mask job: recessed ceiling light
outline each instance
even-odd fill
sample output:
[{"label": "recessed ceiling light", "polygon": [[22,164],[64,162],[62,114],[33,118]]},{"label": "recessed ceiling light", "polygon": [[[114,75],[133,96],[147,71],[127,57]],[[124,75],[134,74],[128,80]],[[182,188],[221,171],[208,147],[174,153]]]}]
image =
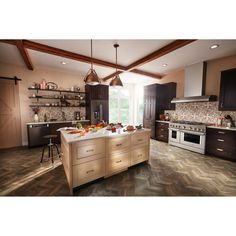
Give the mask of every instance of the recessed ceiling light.
[{"label": "recessed ceiling light", "polygon": [[161,65],[164,67],[165,67],[168,65],[166,64]]},{"label": "recessed ceiling light", "polygon": [[219,47],[219,45],[217,44],[213,44],[215,45],[210,46],[210,49],[215,49]]},{"label": "recessed ceiling light", "polygon": [[61,64],[66,65],[67,63],[62,61]]}]

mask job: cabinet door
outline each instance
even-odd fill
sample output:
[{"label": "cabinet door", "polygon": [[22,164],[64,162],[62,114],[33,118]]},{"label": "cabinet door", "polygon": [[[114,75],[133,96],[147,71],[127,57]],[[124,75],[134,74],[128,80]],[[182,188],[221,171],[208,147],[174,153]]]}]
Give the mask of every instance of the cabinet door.
[{"label": "cabinet door", "polygon": [[236,109],[236,68],[230,70],[224,71],[221,72],[221,80],[220,89],[219,106],[219,110],[235,111]]},{"label": "cabinet door", "polygon": [[105,85],[96,85],[94,86],[90,85],[86,85],[85,88],[86,88],[86,92],[89,94],[87,95],[90,100],[108,100],[109,96],[109,86]]}]

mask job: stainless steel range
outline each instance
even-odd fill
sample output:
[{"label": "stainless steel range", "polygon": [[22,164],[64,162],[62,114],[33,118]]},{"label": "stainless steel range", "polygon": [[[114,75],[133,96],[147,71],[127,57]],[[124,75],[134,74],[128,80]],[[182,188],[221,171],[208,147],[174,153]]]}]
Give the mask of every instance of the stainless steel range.
[{"label": "stainless steel range", "polygon": [[176,121],[169,124],[169,144],[187,149],[196,152],[200,153],[205,154],[205,143],[206,137],[205,139],[206,129],[206,125],[202,123],[197,122],[183,121]]}]

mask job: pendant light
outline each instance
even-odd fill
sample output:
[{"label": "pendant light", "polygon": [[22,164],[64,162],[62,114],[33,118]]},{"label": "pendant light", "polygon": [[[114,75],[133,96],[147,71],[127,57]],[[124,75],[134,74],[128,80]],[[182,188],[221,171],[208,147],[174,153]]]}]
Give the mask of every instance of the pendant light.
[{"label": "pendant light", "polygon": [[100,84],[100,81],[96,72],[93,68],[93,64],[92,60],[93,56],[92,58],[93,54],[92,53],[93,53],[92,48],[92,40],[91,38],[91,67],[87,73],[84,79],[84,82],[89,85],[96,85]]},{"label": "pendant light", "polygon": [[[117,75],[111,80],[110,85],[111,86],[121,86],[122,88],[123,84],[119,76],[120,75]],[[116,49],[116,74],[117,72],[117,49],[119,46],[119,44],[114,44],[114,48]]]}]

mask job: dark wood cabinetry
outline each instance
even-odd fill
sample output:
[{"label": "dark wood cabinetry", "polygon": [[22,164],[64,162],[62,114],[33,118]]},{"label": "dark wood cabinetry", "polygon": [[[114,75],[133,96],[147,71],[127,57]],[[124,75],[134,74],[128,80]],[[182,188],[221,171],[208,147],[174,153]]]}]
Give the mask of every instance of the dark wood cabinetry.
[{"label": "dark wood cabinetry", "polygon": [[156,122],[156,139],[160,141],[168,142],[169,130],[169,123],[161,122]]},{"label": "dark wood cabinetry", "polygon": [[207,128],[206,139],[206,153],[212,155],[226,159],[234,161],[236,161],[236,131],[233,131],[221,129]]},{"label": "dark wood cabinetry", "polygon": [[219,98],[219,110],[234,111],[236,111],[236,68],[228,70],[224,71],[221,72],[220,95]]},{"label": "dark wood cabinetry", "polygon": [[90,85],[86,85],[85,87],[85,91],[87,95],[87,98],[90,100],[108,100],[109,98],[109,86],[105,85],[96,85],[94,86]]},{"label": "dark wood cabinetry", "polygon": [[97,85],[95,86],[87,85],[85,86],[86,96],[86,105],[87,103],[86,112],[86,118],[90,120],[92,125],[93,124],[97,124],[99,121],[104,120],[105,122],[109,122],[109,86],[105,85]]},{"label": "dark wood cabinetry", "polygon": [[175,110],[175,103],[171,103],[171,100],[176,97],[176,83],[172,82],[170,83],[162,84],[157,87],[157,99],[158,103],[157,104],[157,108],[161,110]]},{"label": "dark wood cabinetry", "polygon": [[151,138],[155,139],[156,137],[156,120],[158,120],[160,114],[164,113],[164,110],[168,110],[175,109],[175,105],[171,103],[172,98],[176,97],[176,83],[168,83],[166,84],[155,84],[149,85],[144,87],[144,120],[143,118],[144,127],[147,128],[151,129]]}]

